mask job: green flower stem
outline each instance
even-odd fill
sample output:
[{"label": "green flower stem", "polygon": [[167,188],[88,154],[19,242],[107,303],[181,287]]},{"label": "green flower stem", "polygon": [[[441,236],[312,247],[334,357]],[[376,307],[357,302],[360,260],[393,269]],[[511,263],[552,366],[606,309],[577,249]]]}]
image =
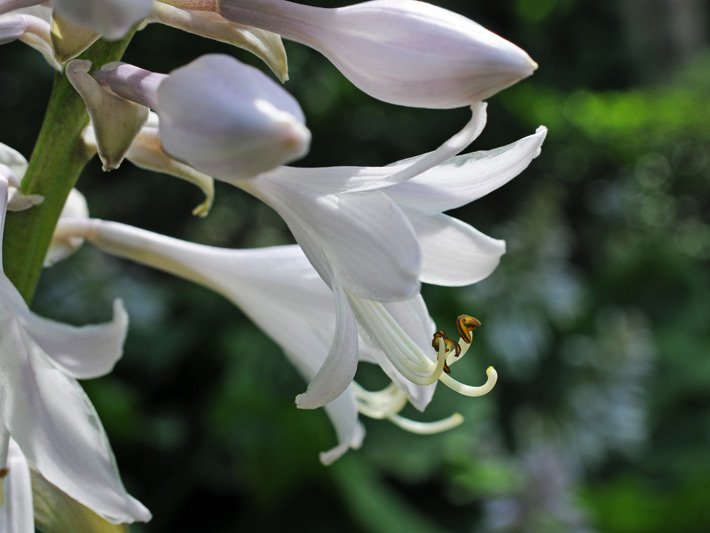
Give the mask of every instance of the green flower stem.
[{"label": "green flower stem", "polygon": [[[38,194],[44,196],[44,203],[25,211],[8,213],[5,227],[3,247],[4,267],[6,274],[28,303],[32,300],[54,229],[67,197],[92,155],[83,145],[81,134],[89,119],[83,101],[70,84],[64,73],[56,75],[43,123],[32,154],[27,171],[22,182],[22,191],[27,194]],[[123,40],[114,42],[99,41],[83,54],[81,58],[91,60],[95,67],[120,59],[134,34],[130,33]]]}]

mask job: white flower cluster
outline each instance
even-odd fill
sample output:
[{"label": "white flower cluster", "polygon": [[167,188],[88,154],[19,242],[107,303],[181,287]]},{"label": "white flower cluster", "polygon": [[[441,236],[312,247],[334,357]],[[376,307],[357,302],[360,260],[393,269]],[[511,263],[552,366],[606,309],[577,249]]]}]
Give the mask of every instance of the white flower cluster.
[{"label": "white flower cluster", "polygon": [[[461,154],[485,127],[486,107],[482,100],[530,75],[537,67],[524,51],[465,17],[417,0],[375,0],[340,8],[318,8],[282,0],[0,0],[0,44],[19,39],[40,51],[51,65],[66,76],[85,102],[92,124],[83,132],[86,145],[97,152],[106,170],[117,168],[125,158],[139,166],[183,178],[200,186],[208,198],[194,213],[207,215],[214,195],[213,178],[240,188],[273,208],[285,221],[298,244],[251,250],[228,250],[182,241],[121,224],[90,218],[82,197],[73,191],[57,226],[47,264],[63,259],[86,240],[103,251],[175,274],[223,294],[277,342],[310,384],[295,400],[299,408],[325,408],[336,429],[339,445],[320,455],[326,465],[361,444],[364,434],[358,415],[387,420],[416,433],[441,432],[462,422],[458,414],[437,422],[415,422],[398,414],[408,402],[422,411],[431,400],[437,381],[466,396],[480,396],[491,390],[498,376],[490,366],[483,386],[462,385],[450,370],[469,349],[478,320],[462,314],[457,321],[458,342],[435,328],[419,291],[422,282],[446,286],[466,286],[489,276],[505,251],[505,244],[444,213],[486,195],[518,175],[540,151],[546,132],[543,126],[529,136],[498,149]],[[0,267],[0,464],[4,495],[0,509],[0,531],[33,532],[31,485],[39,478],[113,524],[148,520],[151,514],[125,491],[98,415],[76,381],[106,374],[121,355],[128,317],[117,300],[112,323],[74,328],[34,315]],[[306,168],[283,166],[307,154],[311,137],[298,102],[269,76],[226,55],[206,55],[166,75],[123,63],[96,65],[74,58],[100,38],[115,40],[152,21],[248,49],[264,61],[282,82],[289,77],[281,37],[300,42],[322,53],[358,88],[378,99],[398,105],[431,108],[470,107],[471,120],[436,150],[382,167]],[[7,209],[28,209],[42,200],[19,192],[26,162],[18,152],[0,144],[0,236]],[[376,362],[393,382],[382,391],[369,392],[353,381],[359,361]]]}]

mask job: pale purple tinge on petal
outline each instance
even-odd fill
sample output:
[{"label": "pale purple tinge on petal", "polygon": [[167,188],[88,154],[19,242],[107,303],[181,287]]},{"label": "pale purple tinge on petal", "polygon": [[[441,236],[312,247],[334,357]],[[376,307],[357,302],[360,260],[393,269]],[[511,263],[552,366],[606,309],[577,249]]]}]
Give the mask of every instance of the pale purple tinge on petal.
[{"label": "pale purple tinge on petal", "polygon": [[11,15],[2,15],[0,18],[0,45],[6,44],[15,41],[24,34],[26,26],[25,16]]},{"label": "pale purple tinge on petal", "polygon": [[29,467],[19,447],[15,441],[10,438],[8,449],[6,473],[0,481],[3,485],[0,489],[0,496],[4,496],[0,501],[0,530],[4,533],[34,533],[33,501]]},{"label": "pale purple tinge on petal", "polygon": [[55,9],[64,17],[77,24],[92,28],[109,40],[117,40],[123,37],[135,25],[147,17],[152,7],[152,0],[54,0]]},{"label": "pale purple tinge on petal", "polygon": [[3,392],[2,416],[6,427],[21,449],[29,464],[43,475],[47,480],[113,523],[129,523],[137,520],[146,521],[150,519],[150,514],[145,507],[127,493],[121,481],[109,443],[94,408],[78,383],[52,362],[25,330],[18,319],[11,316],[2,323],[3,332],[0,336],[0,352],[14,356],[0,358],[0,388]]},{"label": "pale purple tinge on petal", "polygon": [[533,73],[537,66],[523,50],[465,17],[428,3],[409,0],[377,0],[331,9],[318,8],[281,0],[218,0],[218,10],[225,18],[279,33],[285,38],[301,42],[321,52],[355,85],[369,95],[389,103],[426,108],[449,108],[462,107],[487,98]]},{"label": "pale purple tinge on petal", "polygon": [[54,57],[51,41],[49,22],[43,18],[32,14],[30,9],[26,9],[21,12],[15,12],[4,15],[0,15],[0,45],[18,40],[30,46],[41,53],[50,66],[56,70],[61,70],[61,67]]},{"label": "pale purple tinge on petal", "polygon": [[158,113],[160,117],[160,134],[165,150],[175,158],[187,162],[198,170],[223,181],[232,181],[251,177],[303,156],[309,150],[310,134],[304,123],[304,116],[296,100],[281,87],[259,70],[224,55],[206,55],[172,72],[158,87]]}]

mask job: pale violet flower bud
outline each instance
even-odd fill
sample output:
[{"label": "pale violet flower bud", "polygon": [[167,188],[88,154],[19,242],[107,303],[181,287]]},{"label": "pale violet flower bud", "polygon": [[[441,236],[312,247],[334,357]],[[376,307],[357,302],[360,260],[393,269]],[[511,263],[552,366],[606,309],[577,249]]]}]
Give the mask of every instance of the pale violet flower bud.
[{"label": "pale violet flower bud", "polygon": [[309,149],[310,133],[304,124],[304,116],[296,100],[276,83],[256,68],[243,64],[227,55],[205,55],[167,75],[149,72],[127,64],[112,65],[94,74],[97,80],[119,96],[153,108],[160,118],[159,134],[164,150],[175,158],[188,163],[199,171],[220,179],[229,180],[251,177],[303,156]]},{"label": "pale violet flower bud", "polygon": [[319,51],[359,88],[373,97],[395,104],[428,108],[452,108],[466,106],[484,99],[532,74],[537,65],[523,50],[467,18],[427,3],[413,0],[376,0],[339,8],[329,9],[303,5],[281,0],[216,0],[216,9],[225,18],[278,33],[284,37],[307,45]]},{"label": "pale violet flower bud", "polygon": [[[53,5],[55,11],[67,19],[79,25],[92,28],[110,40],[116,40],[122,38],[130,29],[134,25],[145,18],[149,13],[153,4],[153,0],[54,0]],[[44,0],[0,0],[0,15],[25,7],[43,4]]]}]

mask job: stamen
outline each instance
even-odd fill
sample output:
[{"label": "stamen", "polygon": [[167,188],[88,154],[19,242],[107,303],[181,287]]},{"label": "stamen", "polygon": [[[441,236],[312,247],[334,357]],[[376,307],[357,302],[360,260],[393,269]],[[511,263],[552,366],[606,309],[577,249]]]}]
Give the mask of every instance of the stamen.
[{"label": "stamen", "polygon": [[443,330],[438,330],[434,335],[432,341],[432,346],[436,350],[438,350],[441,342],[443,341],[445,346],[445,350],[447,354],[452,351],[455,351],[455,357],[459,357],[461,354],[461,348],[460,344],[455,342],[454,340],[447,336]]},{"label": "stamen", "polygon": [[9,473],[9,469],[5,467],[1,468],[0,469],[0,480],[5,478],[8,474]]},{"label": "stamen", "polygon": [[388,418],[391,422],[403,429],[412,433],[425,435],[434,434],[446,431],[459,425],[464,421],[464,417],[459,413],[454,413],[448,417],[438,421],[428,422],[415,421],[398,415],[393,415]]},{"label": "stamen", "polygon": [[486,369],[487,380],[482,386],[472,386],[463,384],[446,374],[442,374],[439,379],[442,383],[456,392],[465,396],[474,397],[483,396],[492,390],[496,383],[498,375],[495,369],[491,365]]},{"label": "stamen", "polygon": [[457,330],[463,341],[469,345],[472,341],[472,335],[471,333],[481,325],[480,321],[473,317],[468,315],[463,314],[459,315],[456,322]]},{"label": "stamen", "polygon": [[354,381],[353,385],[358,411],[364,415],[376,419],[386,419],[401,428],[412,433],[427,435],[446,431],[463,423],[463,415],[456,413],[439,421],[427,422],[415,421],[401,416],[397,414],[403,409],[407,402],[406,393],[393,382],[387,387],[379,391],[367,391]]}]

